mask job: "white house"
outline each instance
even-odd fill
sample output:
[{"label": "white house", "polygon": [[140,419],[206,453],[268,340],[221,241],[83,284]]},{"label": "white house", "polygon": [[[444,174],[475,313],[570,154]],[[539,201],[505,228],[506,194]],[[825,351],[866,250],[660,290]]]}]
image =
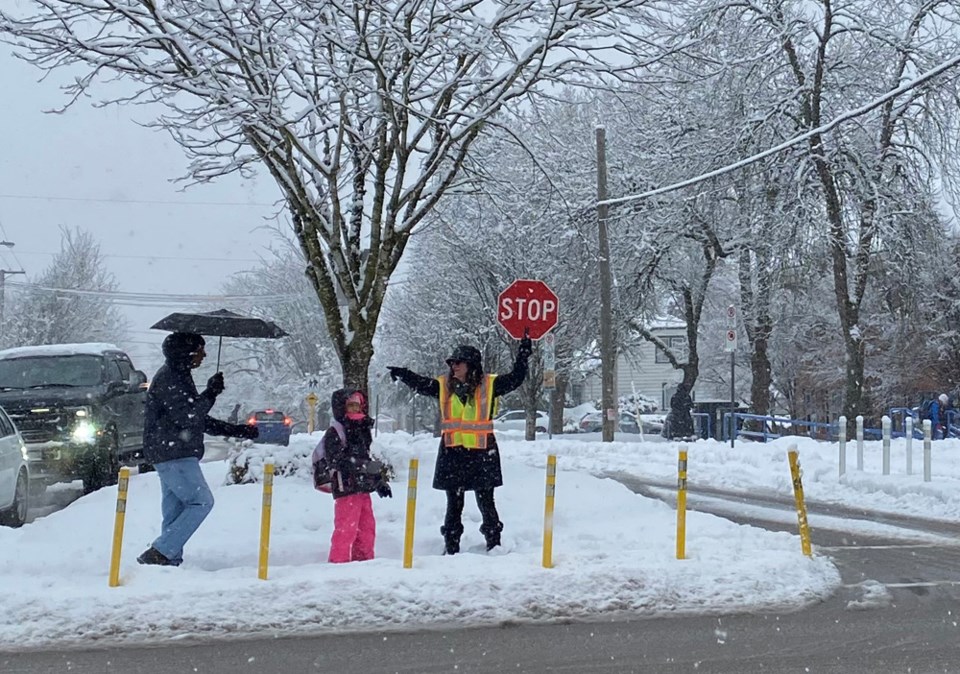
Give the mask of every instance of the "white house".
[{"label": "white house", "polygon": [[[615,374],[615,389],[617,396],[627,396],[637,394],[657,402],[661,410],[668,410],[670,400],[682,378],[682,371],[673,367],[663,352],[651,343],[644,340],[631,350],[622,352],[618,356]],[[681,362],[685,362],[687,351],[686,325],[675,319],[661,319],[649,328],[652,332],[670,346]],[[601,374],[598,360],[596,366],[586,372],[581,382],[573,382],[572,394],[575,401],[597,400],[601,398]],[[712,386],[697,383],[692,394],[695,401],[704,401],[717,399],[717,393]]]}]

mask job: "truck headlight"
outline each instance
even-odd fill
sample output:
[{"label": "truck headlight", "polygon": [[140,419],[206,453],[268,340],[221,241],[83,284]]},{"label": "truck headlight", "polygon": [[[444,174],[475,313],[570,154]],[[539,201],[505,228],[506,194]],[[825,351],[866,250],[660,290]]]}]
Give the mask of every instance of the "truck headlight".
[{"label": "truck headlight", "polygon": [[77,422],[71,433],[71,438],[75,443],[88,444],[95,442],[97,435],[97,429],[93,423],[84,419]]}]

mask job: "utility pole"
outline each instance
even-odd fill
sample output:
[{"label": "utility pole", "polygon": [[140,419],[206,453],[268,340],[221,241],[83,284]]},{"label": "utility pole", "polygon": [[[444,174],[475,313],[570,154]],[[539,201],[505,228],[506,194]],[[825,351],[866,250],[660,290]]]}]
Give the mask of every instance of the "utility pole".
[{"label": "utility pole", "polygon": [[[5,280],[8,275],[25,274],[25,270],[12,270],[0,269],[0,346],[2,343],[4,328],[4,316],[5,294]],[[15,243],[7,241],[0,241],[0,246],[9,248],[13,248]]]},{"label": "utility pole", "polygon": [[612,442],[619,418],[618,409],[615,398],[614,384],[617,355],[612,326],[612,288],[609,245],[607,230],[608,206],[604,203],[607,198],[607,176],[605,150],[605,127],[597,126],[596,131],[597,175],[597,199],[600,289],[600,339],[601,373],[602,442]]}]

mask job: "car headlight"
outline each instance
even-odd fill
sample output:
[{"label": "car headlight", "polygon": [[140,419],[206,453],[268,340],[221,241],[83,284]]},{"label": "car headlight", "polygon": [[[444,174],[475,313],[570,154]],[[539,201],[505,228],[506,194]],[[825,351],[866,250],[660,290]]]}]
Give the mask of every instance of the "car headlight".
[{"label": "car headlight", "polygon": [[74,427],[71,433],[71,439],[77,443],[87,444],[95,442],[97,435],[97,430],[94,424],[90,421],[82,418]]}]

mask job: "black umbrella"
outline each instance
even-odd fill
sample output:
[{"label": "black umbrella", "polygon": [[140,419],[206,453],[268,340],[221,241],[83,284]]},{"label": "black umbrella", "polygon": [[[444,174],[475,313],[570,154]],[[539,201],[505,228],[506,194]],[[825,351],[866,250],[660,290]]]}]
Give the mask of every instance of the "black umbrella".
[{"label": "black umbrella", "polygon": [[150,327],[156,329],[219,337],[217,360],[217,371],[219,371],[220,354],[223,337],[252,338],[264,338],[273,339],[283,337],[289,334],[272,322],[259,318],[241,315],[224,309],[202,313],[172,313]]}]

